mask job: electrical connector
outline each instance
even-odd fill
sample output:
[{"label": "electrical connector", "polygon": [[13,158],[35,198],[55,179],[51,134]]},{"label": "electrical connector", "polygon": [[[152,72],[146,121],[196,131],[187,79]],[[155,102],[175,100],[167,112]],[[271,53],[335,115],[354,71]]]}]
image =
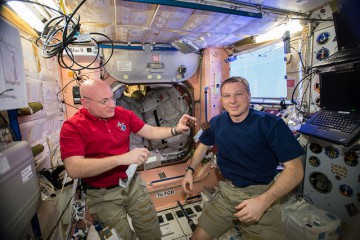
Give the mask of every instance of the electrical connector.
[{"label": "electrical connector", "polygon": [[87,42],[91,41],[91,36],[88,32],[87,34],[84,34],[76,36],[77,43],[78,42]]}]

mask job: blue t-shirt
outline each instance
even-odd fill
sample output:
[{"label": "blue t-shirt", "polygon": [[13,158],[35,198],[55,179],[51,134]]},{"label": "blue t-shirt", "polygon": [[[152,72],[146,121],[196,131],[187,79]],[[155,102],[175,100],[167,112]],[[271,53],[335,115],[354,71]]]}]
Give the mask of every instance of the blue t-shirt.
[{"label": "blue t-shirt", "polygon": [[228,112],[224,112],[214,117],[210,120],[210,128],[204,131],[199,140],[202,143],[208,146],[216,145],[218,150],[217,157],[217,163],[224,178],[231,180],[234,185],[240,187],[245,187],[250,185],[267,184],[271,182],[277,173],[276,169],[279,164],[293,159],[303,155],[305,151],[297,141],[288,127],[282,119],[274,115],[250,109],[249,113],[245,120],[239,123],[234,123],[229,116]]}]

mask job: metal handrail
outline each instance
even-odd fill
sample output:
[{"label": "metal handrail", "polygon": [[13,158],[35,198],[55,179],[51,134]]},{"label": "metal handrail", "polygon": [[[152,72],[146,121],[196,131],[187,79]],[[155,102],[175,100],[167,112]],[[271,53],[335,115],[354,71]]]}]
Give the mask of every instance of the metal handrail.
[{"label": "metal handrail", "polygon": [[152,186],[152,184],[165,181],[171,180],[183,177],[186,175],[180,175],[178,176],[170,177],[157,180],[152,181],[147,185]]}]

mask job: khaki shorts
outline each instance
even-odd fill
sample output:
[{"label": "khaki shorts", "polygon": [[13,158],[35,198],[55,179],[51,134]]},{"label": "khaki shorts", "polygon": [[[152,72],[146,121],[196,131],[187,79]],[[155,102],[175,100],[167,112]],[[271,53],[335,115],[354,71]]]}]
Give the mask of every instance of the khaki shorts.
[{"label": "khaki shorts", "polygon": [[199,218],[198,223],[201,228],[213,237],[216,238],[222,235],[237,224],[243,234],[241,239],[252,240],[260,240],[264,239],[273,240],[279,240],[284,239],[282,233],[282,223],[280,207],[279,203],[274,203],[263,215],[259,222],[252,224],[247,224],[239,222],[234,216],[236,210],[234,207],[241,203],[244,200],[258,196],[267,190],[272,184],[266,185],[257,185],[249,186],[244,188],[236,187],[229,182],[220,181],[218,190],[215,194],[214,198],[209,201],[204,207],[203,212]]},{"label": "khaki shorts", "polygon": [[[140,177],[137,173],[132,180],[128,189],[119,187],[110,190],[102,189],[88,189],[86,192],[86,205],[89,209],[90,214],[94,217],[94,219],[100,222],[104,228],[108,226],[114,226],[121,237],[126,240],[135,240],[137,238],[141,240],[157,240],[161,239],[161,233],[156,211],[151,200],[146,186],[146,182],[140,178]],[[127,214],[130,216],[135,233],[131,229],[130,225],[127,219]]]}]

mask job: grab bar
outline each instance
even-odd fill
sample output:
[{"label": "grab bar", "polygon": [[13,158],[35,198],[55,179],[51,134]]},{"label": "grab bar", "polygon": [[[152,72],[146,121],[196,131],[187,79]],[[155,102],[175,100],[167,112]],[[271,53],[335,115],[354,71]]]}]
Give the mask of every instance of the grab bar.
[{"label": "grab bar", "polygon": [[186,175],[180,175],[178,176],[170,177],[157,180],[152,181],[147,185],[152,186],[152,184],[160,182],[162,182],[175,179],[184,177]]}]

